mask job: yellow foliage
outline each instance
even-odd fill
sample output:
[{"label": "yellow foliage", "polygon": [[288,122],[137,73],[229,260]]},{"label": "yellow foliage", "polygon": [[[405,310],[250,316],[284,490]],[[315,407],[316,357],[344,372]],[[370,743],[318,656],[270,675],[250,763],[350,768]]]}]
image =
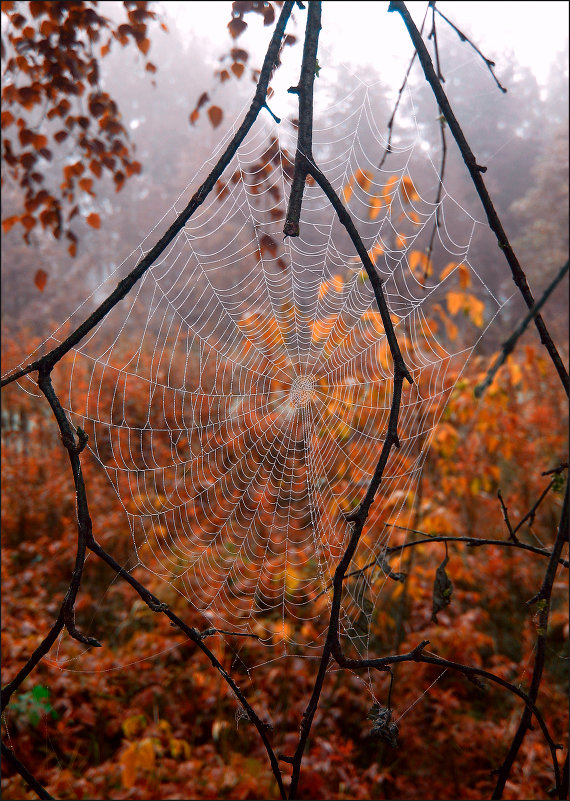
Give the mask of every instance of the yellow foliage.
[{"label": "yellow foliage", "polygon": [[186,760],[190,759],[191,753],[190,745],[184,739],[171,738],[169,741],[169,748],[171,756],[175,759],[182,758]]},{"label": "yellow foliage", "polygon": [[152,769],[155,764],[155,749],[153,739],[148,737],[138,742],[131,742],[122,753],[119,759],[122,769],[122,783],[124,788],[129,789],[134,785],[139,768],[146,770]]},{"label": "yellow foliage", "polygon": [[141,734],[144,730],[147,724],[146,717],[142,714],[137,714],[129,717],[123,721],[122,726],[124,735],[128,740]]}]

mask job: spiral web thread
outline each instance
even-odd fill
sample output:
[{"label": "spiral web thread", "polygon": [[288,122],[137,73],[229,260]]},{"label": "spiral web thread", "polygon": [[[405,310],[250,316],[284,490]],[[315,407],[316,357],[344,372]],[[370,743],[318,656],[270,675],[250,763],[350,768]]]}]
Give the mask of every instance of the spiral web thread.
[{"label": "spiral web thread", "polygon": [[[88,433],[90,451],[105,470],[128,517],[137,564],[174,587],[213,625],[254,633],[284,656],[302,644],[305,654],[317,654],[325,630],[332,578],[351,531],[345,517],[365,494],[387,430],[393,386],[392,360],[371,288],[347,236],[318,185],[306,185],[300,237],[283,241],[282,232],[292,175],[295,126],[285,120],[279,125],[258,119],[218,186],[126,299],[116,306],[71,355],[70,385],[56,388],[72,423]],[[473,342],[454,351],[444,299],[466,268],[483,303],[488,324],[502,307],[469,259],[469,248],[479,223],[444,191],[438,208],[433,203],[438,172],[421,146],[409,94],[405,112],[412,121],[381,172],[375,167],[387,143],[374,113],[371,87],[361,82],[336,107],[327,106],[326,76],[319,84],[322,101],[315,111],[314,150],[316,161],[346,203],[380,275],[404,359],[415,381],[404,388],[399,423],[400,448],[392,453],[351,569],[376,561],[376,566],[347,581],[340,626],[359,651],[366,654],[368,622],[388,577],[381,557],[394,529],[384,524],[409,520],[426,451],[455,382],[482,333],[472,326]],[[140,245],[43,346],[52,347],[151,249],[160,225],[170,225],[183,206],[179,200]],[[438,210],[441,222],[435,240],[433,274],[426,276],[411,254],[426,249]],[[411,181],[417,161],[428,162],[433,176],[426,186]],[[328,123],[334,111],[342,112],[342,125]],[[441,269],[451,261],[456,264],[441,281]],[[371,212],[377,196],[383,200],[375,215]],[[432,321],[438,307],[441,313],[436,331]],[[201,169],[205,176],[218,156]]]}]

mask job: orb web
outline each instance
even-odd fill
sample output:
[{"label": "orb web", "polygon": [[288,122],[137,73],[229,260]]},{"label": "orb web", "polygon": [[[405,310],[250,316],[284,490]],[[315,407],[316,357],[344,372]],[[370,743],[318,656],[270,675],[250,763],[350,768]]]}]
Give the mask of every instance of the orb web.
[{"label": "orb web", "polygon": [[[299,238],[283,240],[282,232],[292,178],[296,125],[286,120],[279,124],[259,118],[216,188],[127,297],[72,351],[68,385],[56,387],[71,422],[89,434],[89,450],[105,471],[127,515],[137,564],[175,589],[213,624],[255,634],[270,645],[321,647],[334,572],[348,542],[352,526],[346,519],[367,490],[386,434],[393,388],[392,358],[374,296],[350,240],[318,186],[306,184]],[[407,96],[410,125],[395,144],[385,169],[375,167],[387,143],[375,114],[373,85],[360,82],[331,106],[324,74],[315,112],[314,151],[316,161],[347,205],[381,279],[400,346],[415,383],[404,386],[399,423],[400,448],[393,451],[351,568],[368,568],[347,581],[341,617],[342,632],[364,653],[369,619],[388,576],[383,554],[398,520],[408,519],[426,451],[453,387],[482,330],[502,307],[468,256],[478,222],[444,190],[437,205],[433,201],[438,172],[421,146],[411,96]],[[180,199],[120,266],[43,346],[52,347],[147,254],[159,231],[173,221],[185,202]],[[471,341],[457,346],[448,293],[464,297],[466,274],[480,304],[466,311],[482,318],[471,330]],[[431,262],[424,258],[438,216]],[[217,159],[216,153],[199,174],[203,179]],[[413,177],[421,161],[423,179]]]}]

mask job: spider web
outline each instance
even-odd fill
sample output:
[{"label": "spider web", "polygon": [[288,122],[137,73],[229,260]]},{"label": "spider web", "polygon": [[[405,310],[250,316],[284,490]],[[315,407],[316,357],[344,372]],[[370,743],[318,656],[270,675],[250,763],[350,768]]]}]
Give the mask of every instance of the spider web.
[{"label": "spider web", "polygon": [[[218,186],[128,296],[72,351],[69,384],[56,387],[71,422],[89,434],[89,450],[105,471],[128,517],[135,564],[169,584],[215,626],[253,634],[287,654],[301,644],[310,655],[322,647],[334,571],[352,532],[346,517],[366,492],[386,435],[393,388],[393,363],[374,297],[350,240],[318,185],[306,185],[299,238],[283,240],[282,233],[293,170],[296,124],[258,119]],[[347,205],[379,273],[404,359],[415,384],[404,385],[399,424],[400,448],[392,452],[351,568],[367,568],[346,583],[341,619],[342,631],[362,654],[367,650],[369,621],[390,573],[382,556],[397,522],[409,521],[426,452],[454,384],[482,333],[472,325],[470,342],[457,346],[445,299],[467,270],[488,324],[502,307],[468,257],[478,222],[444,190],[436,206],[437,170],[422,147],[409,93],[402,111],[409,123],[382,171],[375,167],[387,144],[374,110],[374,84],[359,83],[332,106],[325,75],[320,79],[314,130],[314,158]],[[171,224],[184,205],[180,199],[123,263],[42,346],[52,348],[145,256],[162,229]],[[417,255],[427,249],[437,217],[431,269]],[[215,153],[199,174],[206,175],[218,158]],[[234,132],[230,130],[218,149],[221,153]],[[422,163],[421,181],[412,177]]]}]

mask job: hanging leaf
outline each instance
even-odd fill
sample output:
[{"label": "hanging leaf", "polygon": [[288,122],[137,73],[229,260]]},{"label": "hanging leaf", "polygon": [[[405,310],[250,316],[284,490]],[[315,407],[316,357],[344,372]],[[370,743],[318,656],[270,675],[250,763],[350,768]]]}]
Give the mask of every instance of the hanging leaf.
[{"label": "hanging leaf", "polygon": [[86,219],[87,223],[92,227],[96,229],[100,229],[101,223],[99,215],[95,213],[91,213]]},{"label": "hanging leaf", "polygon": [[231,70],[238,79],[243,75],[244,69],[245,69],[243,64],[238,62],[233,62],[230,68]]},{"label": "hanging leaf", "polygon": [[227,26],[229,31],[232,38],[235,39],[241,35],[247,28],[247,23],[243,20],[236,17],[229,22]]},{"label": "hanging leaf", "polygon": [[42,269],[38,269],[36,273],[34,278],[34,282],[39,291],[43,292],[45,288],[47,281],[48,276],[46,272]]},{"label": "hanging leaf", "polygon": [[379,704],[374,704],[367,715],[368,719],[373,720],[373,725],[370,734],[375,737],[379,737],[389,743],[392,748],[398,747],[398,739],[399,731],[396,723],[391,721],[392,711],[388,707],[384,707]]},{"label": "hanging leaf", "polygon": [[223,118],[223,113],[221,108],[217,106],[210,106],[207,113],[211,123],[214,128],[217,128],[220,124]]},{"label": "hanging leaf", "polygon": [[433,598],[432,621],[437,624],[437,614],[446,606],[450,604],[453,589],[453,585],[446,572],[445,568],[449,560],[447,552],[447,543],[446,545],[446,557],[437,569],[434,582],[433,591]]}]

